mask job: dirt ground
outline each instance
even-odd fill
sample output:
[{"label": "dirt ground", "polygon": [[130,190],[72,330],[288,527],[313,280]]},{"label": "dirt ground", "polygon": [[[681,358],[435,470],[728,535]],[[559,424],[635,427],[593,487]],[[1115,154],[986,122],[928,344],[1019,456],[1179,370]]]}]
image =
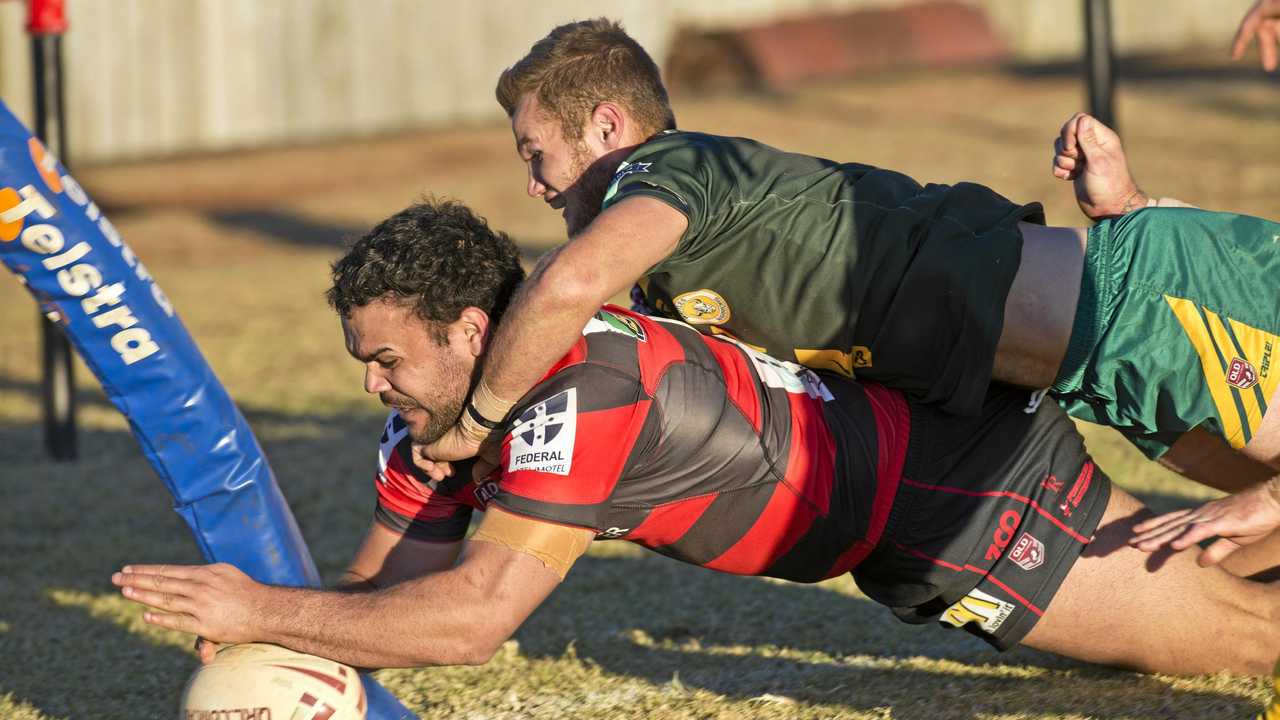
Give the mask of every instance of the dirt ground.
[{"label": "dirt ground", "polygon": [[[900,625],[845,580],[809,587],[713,575],[607,542],[599,545],[499,657],[483,668],[382,672],[380,679],[423,717],[1105,718],[1246,717],[1267,697],[1263,680],[1222,676],[1191,678],[1147,677],[1089,667],[1023,649],[1000,655],[958,633]],[[515,238],[531,259],[563,239],[559,215],[523,195],[524,179],[507,126],[499,122],[348,142],[79,169],[75,173],[152,271],[259,436],[326,578],[339,572],[367,525],[373,500],[369,485],[383,410],[360,391],[359,368],[344,355],[336,322],[323,302],[327,266],[344,242],[426,193],[461,199]],[[195,562],[199,556],[119,416],[81,365],[80,462],[56,465],[45,460],[40,440],[35,308],[17,283],[0,282],[0,717],[17,719],[170,717],[181,683],[194,665],[189,638],[145,628],[137,609],[115,597],[107,577],[124,562]],[[1060,124],[1085,101],[1081,82],[1072,68],[1010,67],[894,74],[804,86],[779,94],[674,98],[682,127],[752,137],[786,149],[889,167],[929,182],[981,181],[1017,201],[1041,200],[1051,224],[1083,225],[1068,187],[1049,176],[1051,142]],[[1207,207],[1280,219],[1280,78],[1202,56],[1122,63],[1118,118],[1138,179],[1147,190]],[[1160,509],[1208,495],[1142,460],[1111,432],[1085,428],[1091,449],[1117,481]]]}]

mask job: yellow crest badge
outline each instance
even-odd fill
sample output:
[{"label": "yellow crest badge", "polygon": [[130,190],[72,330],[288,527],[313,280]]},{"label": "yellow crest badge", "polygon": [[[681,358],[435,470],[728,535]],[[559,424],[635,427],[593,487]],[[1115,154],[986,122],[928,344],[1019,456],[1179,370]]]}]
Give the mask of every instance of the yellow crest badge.
[{"label": "yellow crest badge", "polygon": [[728,304],[720,294],[708,289],[701,289],[680,294],[673,299],[673,303],[681,318],[691,324],[699,324],[720,325],[728,321],[732,315]]}]

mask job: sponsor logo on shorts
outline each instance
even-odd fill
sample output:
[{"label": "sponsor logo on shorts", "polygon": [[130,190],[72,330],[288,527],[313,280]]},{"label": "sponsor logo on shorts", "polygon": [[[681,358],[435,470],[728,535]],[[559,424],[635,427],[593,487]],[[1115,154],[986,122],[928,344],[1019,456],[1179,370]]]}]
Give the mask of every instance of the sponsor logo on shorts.
[{"label": "sponsor logo on shorts", "polygon": [[1001,515],[998,526],[993,533],[992,537],[993,541],[989,546],[984,556],[988,560],[998,560],[1010,542],[1021,518],[1021,514],[1014,510],[1008,510]]},{"label": "sponsor logo on shorts", "polygon": [[1258,383],[1258,375],[1252,364],[1241,358],[1237,357],[1232,359],[1226,374],[1226,379],[1227,383],[1242,390],[1251,388]]},{"label": "sponsor logo on shorts", "polygon": [[530,408],[521,414],[511,432],[508,471],[530,470],[567,476],[570,472],[577,424],[576,388],[570,388],[547,399]]},{"label": "sponsor logo on shorts", "polygon": [[1260,369],[1260,377],[1265,378],[1269,377],[1269,372],[1271,365],[1271,360],[1273,348],[1273,343],[1267,340],[1264,344],[1264,349]]},{"label": "sponsor logo on shorts", "polygon": [[1063,487],[1063,482],[1050,473],[1042,482],[1042,487],[1045,491],[1055,493],[1060,493]]},{"label": "sponsor logo on shorts", "polygon": [[1045,549],[1043,543],[1028,532],[1024,531],[1010,551],[1009,558],[1017,565],[1027,572],[1043,565],[1045,558]]},{"label": "sponsor logo on shorts", "polygon": [[630,532],[630,528],[611,527],[596,534],[596,539],[614,539],[622,537]]},{"label": "sponsor logo on shorts", "polygon": [[974,623],[987,633],[994,633],[1009,617],[1015,608],[1014,604],[1002,600],[978,589],[974,588],[964,597],[946,609],[940,619],[942,622],[959,628],[968,623]]},{"label": "sponsor logo on shorts", "polygon": [[673,303],[680,316],[687,322],[691,324],[698,324],[719,325],[728,321],[732,315],[728,304],[720,294],[707,288],[680,294],[673,299]]},{"label": "sponsor logo on shorts", "polygon": [[1095,466],[1091,460],[1084,464],[1067,497],[1058,507],[1062,515],[1067,518],[1071,517],[1074,511],[1079,505],[1090,485]]}]

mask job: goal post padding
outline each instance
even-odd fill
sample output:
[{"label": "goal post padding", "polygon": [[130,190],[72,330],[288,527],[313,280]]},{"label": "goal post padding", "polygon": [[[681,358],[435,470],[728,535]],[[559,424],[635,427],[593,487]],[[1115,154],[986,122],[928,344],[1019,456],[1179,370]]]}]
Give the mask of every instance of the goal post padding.
[{"label": "goal post padding", "polygon": [[[231,563],[260,582],[291,586],[319,586],[319,575],[288,505],[249,426],[187,332],[168,299],[143,264],[77,182],[0,101],[0,259],[30,291],[45,314],[56,321],[103,387],[108,398],[125,416],[146,457],[173,496],[175,511],[186,521],[206,561]],[[369,718],[385,719],[413,717],[384,689],[365,676],[370,701]]]}]

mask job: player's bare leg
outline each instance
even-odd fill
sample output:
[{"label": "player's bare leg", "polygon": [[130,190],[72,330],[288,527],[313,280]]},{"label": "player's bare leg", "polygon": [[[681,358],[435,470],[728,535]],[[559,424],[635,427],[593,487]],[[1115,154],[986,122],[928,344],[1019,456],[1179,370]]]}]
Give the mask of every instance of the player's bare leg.
[{"label": "player's bare leg", "polygon": [[1266,481],[1280,472],[1280,463],[1274,466],[1249,456],[1247,445],[1244,452],[1234,450],[1220,436],[1198,428],[1180,437],[1159,460],[1160,464],[1181,475],[1200,483],[1228,493],[1238,492]]},{"label": "player's bare leg", "polygon": [[[1268,410],[1264,415],[1253,437],[1243,448],[1243,454],[1250,458],[1268,465],[1280,473],[1280,387],[1279,385],[1268,400]],[[1280,356],[1273,358],[1271,372],[1280,372]]]},{"label": "player's bare leg", "polygon": [[1006,300],[1003,329],[998,343],[993,371],[994,380],[1029,388],[1047,388],[1053,383],[1064,360],[1073,328],[1083,272],[1086,231],[1080,228],[1048,227],[1025,223],[1018,223],[1023,239],[1022,259]]},{"label": "player's bare leg", "polygon": [[[1269,401],[1269,410],[1262,419],[1252,440],[1238,453],[1219,438],[1200,430],[1184,435],[1161,460],[1162,464],[1191,479],[1229,493],[1236,493],[1272,480],[1280,470],[1280,409],[1280,387]],[[1221,567],[1243,577],[1259,576],[1271,580],[1280,572],[1280,531],[1275,531],[1265,539],[1247,544],[1233,551],[1221,561]]]},{"label": "player's bare leg", "polygon": [[1195,548],[1173,553],[1148,554],[1126,545],[1134,524],[1149,514],[1138,500],[1114,486],[1095,540],[1072,568],[1043,617],[1023,641],[1025,645],[1092,662],[1170,674],[1199,674],[1225,670],[1248,675],[1270,675],[1280,643],[1280,586],[1247,581],[1218,567],[1198,567]]}]

